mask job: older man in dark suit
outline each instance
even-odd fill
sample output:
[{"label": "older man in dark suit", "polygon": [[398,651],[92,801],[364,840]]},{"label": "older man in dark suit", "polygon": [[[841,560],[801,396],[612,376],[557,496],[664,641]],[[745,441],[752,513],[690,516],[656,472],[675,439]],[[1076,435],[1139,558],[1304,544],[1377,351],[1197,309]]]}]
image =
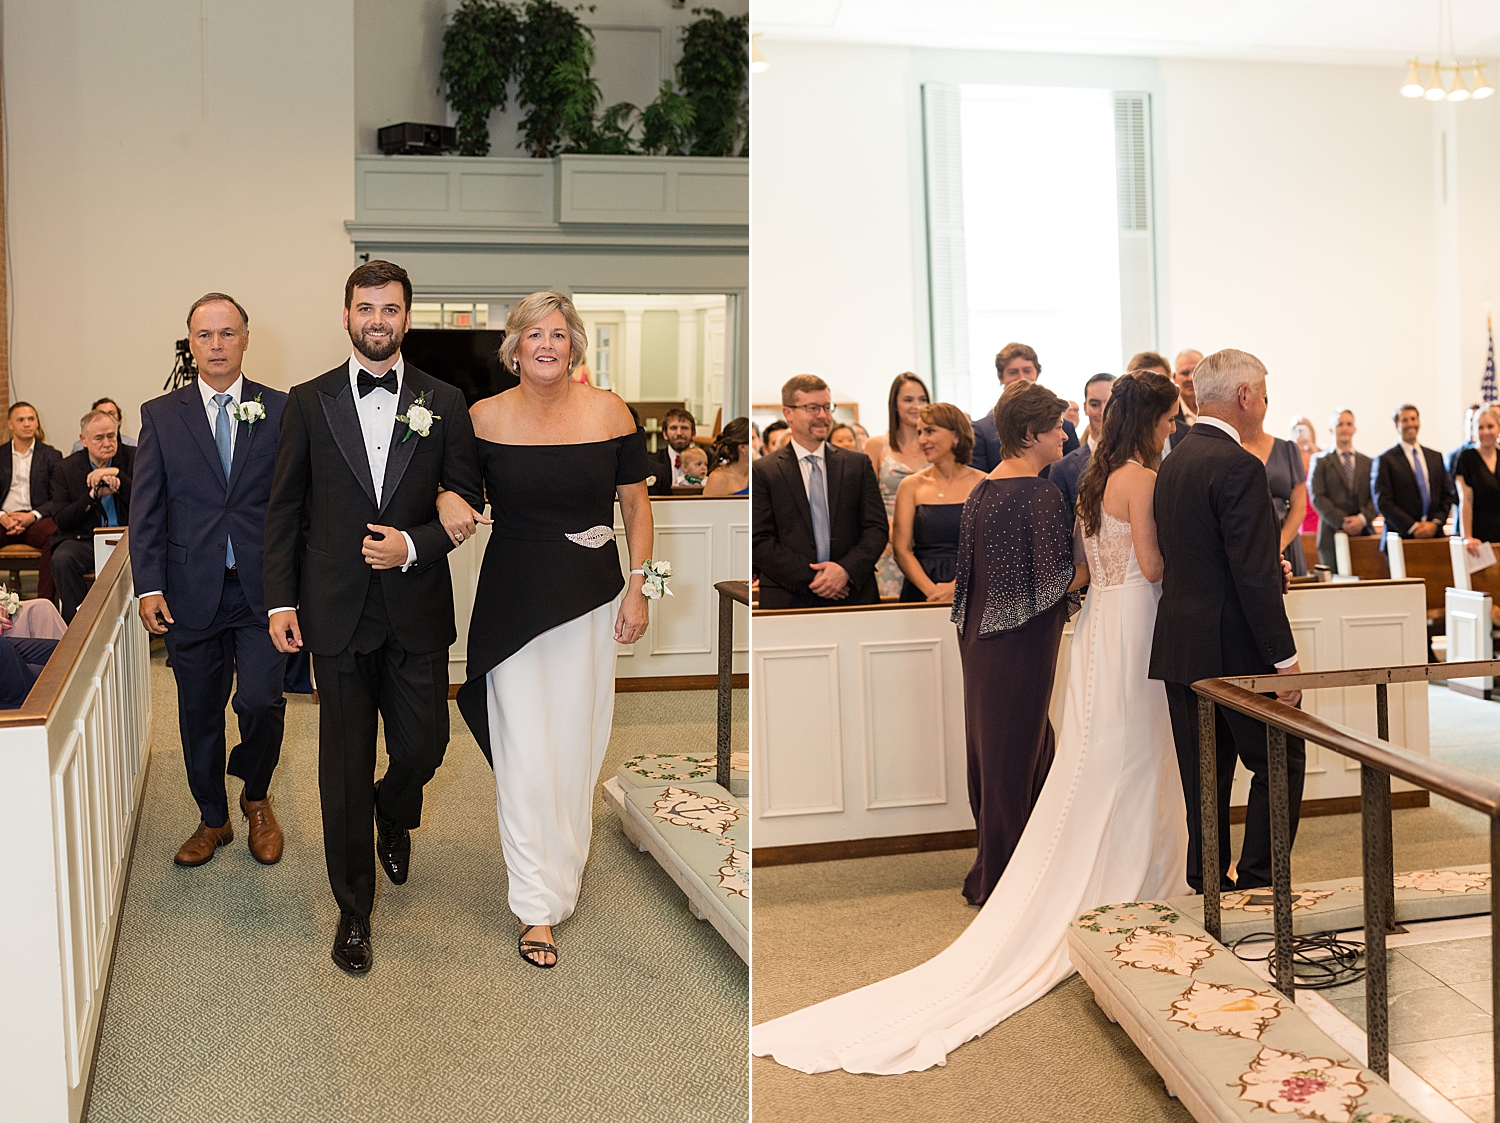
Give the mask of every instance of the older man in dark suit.
[{"label": "older man in dark suit", "polygon": [[[1034,349],[1023,343],[1009,343],[997,353],[995,361],[1002,394],[1007,386],[1019,380],[1037,381],[1042,368]],[[993,416],[993,408],[973,420],[975,444],[971,463],[976,469],[987,473],[995,468],[1001,460],[1000,443]],[[1073,422],[1063,419],[1064,442],[1062,451],[1064,458],[1080,446]],[[1042,478],[1048,478],[1048,471],[1043,469]]]},{"label": "older man in dark suit", "polygon": [[1320,518],[1317,545],[1320,562],[1332,568],[1336,566],[1336,534],[1341,531],[1351,537],[1371,534],[1377,513],[1371,491],[1372,459],[1353,449],[1352,440],[1356,430],[1354,414],[1348,409],[1339,412],[1330,420],[1330,430],[1335,439],[1335,446],[1319,453],[1314,457],[1309,478],[1309,499]]},{"label": "older man in dark suit", "polygon": [[286,393],[245,379],[241,364],[249,342],[248,317],[241,305],[226,293],[208,293],[192,305],[188,317],[189,343],[200,374],[195,382],[144,404],[131,501],[131,557],[140,594],[139,615],[148,631],[165,638],[177,684],[179,727],[190,791],[200,811],[200,824],[175,855],[178,866],[200,866],[234,837],[226,791],[226,707],[231,681],[241,740],[228,756],[227,772],[245,781],[239,799],[253,858],[270,865],[282,857],[283,836],[271,808],[269,785],[283,745],[285,702],[282,689],[287,657],[275,649],[268,631],[263,574],[264,526]]},{"label": "older man in dark suit", "polygon": [[1401,440],[1379,456],[1372,469],[1371,490],[1376,508],[1384,518],[1387,532],[1394,531],[1404,538],[1432,538],[1440,535],[1457,498],[1441,454],[1418,443],[1420,416],[1416,406],[1405,404],[1392,416]]},{"label": "older man in dark suit", "polygon": [[783,410],[792,436],[785,446],[752,464],[752,546],[754,567],[760,578],[758,607],[765,609],[877,603],[880,597],[873,570],[889,538],[889,526],[874,469],[868,457],[830,444],[825,440],[832,425],[831,397],[827,384],[815,375],[798,375],[786,382],[782,392]]},{"label": "older man in dark suit", "polygon": [[63,620],[71,622],[86,593],[84,577],[94,569],[93,529],[98,526],[127,526],[135,449],[118,443],[118,426],[112,414],[93,409],[81,419],[80,438],[84,447],[63,460],[51,483],[50,501],[56,529],[51,541],[52,571],[61,600]]},{"label": "older man in dark suit", "polygon": [[0,494],[3,498],[3,509],[0,513],[0,546],[26,544],[41,553],[38,570],[38,596],[45,600],[56,600],[56,589],[51,567],[51,538],[57,528],[51,517],[51,483],[61,468],[63,457],[60,451],[45,443],[39,437],[40,422],[34,407],[22,400],[9,406],[9,424],[11,439],[0,446]]}]

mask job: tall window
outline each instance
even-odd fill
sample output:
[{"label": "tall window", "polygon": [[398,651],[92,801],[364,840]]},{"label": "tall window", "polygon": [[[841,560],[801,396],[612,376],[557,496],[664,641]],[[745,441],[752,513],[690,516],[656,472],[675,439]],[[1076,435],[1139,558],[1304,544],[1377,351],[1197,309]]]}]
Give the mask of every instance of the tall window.
[{"label": "tall window", "polygon": [[990,408],[998,391],[993,355],[1007,342],[1025,342],[1036,349],[1043,365],[1042,381],[1062,397],[1077,399],[1089,374],[1121,371],[1129,354],[1154,345],[1154,300],[1140,296],[1151,289],[1149,234],[1137,212],[1149,214],[1149,175],[1143,130],[1145,97],[1106,90],[965,84],[924,90],[927,135],[927,163],[934,364],[939,396],[978,412]]}]

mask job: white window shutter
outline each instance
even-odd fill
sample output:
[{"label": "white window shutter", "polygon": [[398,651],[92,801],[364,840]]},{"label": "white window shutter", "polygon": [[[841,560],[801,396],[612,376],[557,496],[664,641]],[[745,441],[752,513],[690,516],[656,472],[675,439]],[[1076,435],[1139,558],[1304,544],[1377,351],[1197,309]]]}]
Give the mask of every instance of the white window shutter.
[{"label": "white window shutter", "polygon": [[1133,354],[1157,348],[1156,300],[1151,160],[1150,98],[1148,93],[1118,92],[1114,94],[1120,276],[1122,368]]},{"label": "white window shutter", "polygon": [[923,88],[924,143],[930,314],[934,400],[944,400],[969,412],[970,376],[968,369],[968,333],[960,90],[957,85],[927,84]]}]

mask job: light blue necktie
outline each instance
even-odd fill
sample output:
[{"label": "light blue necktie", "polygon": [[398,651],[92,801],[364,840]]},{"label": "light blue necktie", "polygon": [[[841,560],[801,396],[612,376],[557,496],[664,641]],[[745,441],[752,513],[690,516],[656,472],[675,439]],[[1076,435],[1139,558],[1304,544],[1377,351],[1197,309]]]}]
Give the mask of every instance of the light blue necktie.
[{"label": "light blue necktie", "polygon": [[809,465],[809,478],[808,489],[817,558],[818,563],[830,561],[831,535],[826,483],[822,469],[822,457],[814,455],[806,458]]},{"label": "light blue necktie", "polygon": [[[228,412],[229,404],[233,398],[227,393],[214,394],[213,401],[219,405],[219,412],[215,424],[215,442],[227,484],[230,473],[232,458],[231,433],[231,422]],[[226,538],[226,567],[233,568],[236,564],[232,542]]]},{"label": "light blue necktie", "polygon": [[1430,507],[1430,492],[1422,465],[1423,459],[1419,445],[1413,456],[1412,461],[1417,484],[1422,501],[1422,519],[1427,520]]}]

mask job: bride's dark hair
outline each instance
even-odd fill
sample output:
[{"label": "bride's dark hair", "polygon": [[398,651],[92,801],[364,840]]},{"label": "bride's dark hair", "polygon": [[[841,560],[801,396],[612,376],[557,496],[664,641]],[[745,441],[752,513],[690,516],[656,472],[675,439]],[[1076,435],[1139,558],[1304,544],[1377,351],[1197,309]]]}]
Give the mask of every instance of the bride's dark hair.
[{"label": "bride's dark hair", "polygon": [[1128,373],[1115,381],[1104,409],[1102,429],[1079,484],[1077,506],[1085,537],[1095,536],[1099,528],[1104,491],[1111,474],[1130,459],[1137,459],[1144,466],[1155,471],[1161,454],[1154,432],[1163,415],[1178,402],[1178,389],[1171,379],[1155,372],[1142,370]]}]

